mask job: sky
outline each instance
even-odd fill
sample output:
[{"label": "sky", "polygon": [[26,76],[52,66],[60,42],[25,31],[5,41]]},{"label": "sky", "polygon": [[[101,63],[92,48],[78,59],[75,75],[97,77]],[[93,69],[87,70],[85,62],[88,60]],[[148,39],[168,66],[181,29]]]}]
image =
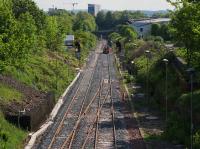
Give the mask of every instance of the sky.
[{"label": "sky", "polygon": [[58,8],[70,10],[72,9],[72,5],[71,3],[75,2],[79,4],[75,6],[75,9],[87,9],[87,4],[91,3],[92,4],[97,4],[101,5],[101,9],[114,10],[160,10],[173,9],[173,8],[170,4],[165,1],[167,0],[34,0],[38,5],[41,8],[45,10],[48,10],[48,8],[52,8],[54,6]]}]

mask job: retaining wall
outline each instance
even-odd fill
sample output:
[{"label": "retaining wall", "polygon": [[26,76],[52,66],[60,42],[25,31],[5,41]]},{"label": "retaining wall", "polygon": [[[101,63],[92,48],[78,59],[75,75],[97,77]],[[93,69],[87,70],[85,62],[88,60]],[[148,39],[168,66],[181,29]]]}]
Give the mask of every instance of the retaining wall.
[{"label": "retaining wall", "polygon": [[55,98],[54,94],[50,93],[48,93],[45,99],[41,99],[40,103],[39,103],[29,111],[26,111],[25,114],[19,113],[13,114],[7,113],[3,113],[5,114],[5,118],[10,122],[16,125],[16,126],[20,126],[22,128],[26,130],[33,131],[38,129],[41,124],[42,123],[47,119],[49,115],[55,104]]}]

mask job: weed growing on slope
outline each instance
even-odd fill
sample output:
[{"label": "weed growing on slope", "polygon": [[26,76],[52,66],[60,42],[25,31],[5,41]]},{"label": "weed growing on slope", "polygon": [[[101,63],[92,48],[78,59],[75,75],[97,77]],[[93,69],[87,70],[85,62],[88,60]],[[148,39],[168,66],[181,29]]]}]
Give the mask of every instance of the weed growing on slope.
[{"label": "weed growing on slope", "polygon": [[5,103],[13,101],[18,101],[20,102],[23,98],[23,97],[22,93],[21,93],[14,89],[5,85],[0,83],[0,102],[4,102],[2,103],[6,102]]}]

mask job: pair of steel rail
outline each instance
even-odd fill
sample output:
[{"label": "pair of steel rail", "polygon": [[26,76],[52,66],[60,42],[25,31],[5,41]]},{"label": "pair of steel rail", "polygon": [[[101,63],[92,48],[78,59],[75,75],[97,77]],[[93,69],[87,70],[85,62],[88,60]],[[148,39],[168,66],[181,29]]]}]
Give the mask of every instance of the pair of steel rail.
[{"label": "pair of steel rail", "polygon": [[[94,144],[94,149],[96,149],[98,145],[98,137],[99,124],[99,120],[103,106],[106,101],[106,100],[110,99],[111,105],[110,112],[111,110],[112,122],[113,130],[112,134],[113,136],[114,148],[116,148],[116,140],[115,121],[115,115],[113,103],[112,94],[112,84],[110,68],[110,55],[107,55],[107,59],[108,65],[107,69],[109,78],[108,79],[109,91],[108,89],[106,95],[102,98],[102,92],[104,88],[105,84],[103,77],[104,77],[102,73],[100,84],[96,92],[88,104],[86,103],[86,99],[88,95],[91,84],[94,77],[95,68],[94,69],[85,93],[83,98],[81,102],[82,102],[78,117],[73,128],[63,143],[62,145],[61,143],[60,149],[62,149],[66,148],[71,149],[74,141],[75,136],[79,128],[79,126],[82,120],[86,117],[89,110],[91,106],[97,98],[98,99],[98,105],[96,115],[90,126],[86,133],[86,136],[80,148],[83,149],[85,148],[90,137],[92,133],[95,133]],[[80,88],[80,86],[79,85],[75,93],[75,94],[71,100],[62,119],[58,126],[48,147],[48,149],[52,149],[54,143],[61,132],[64,126],[64,122],[66,121],[67,117],[67,116],[70,112],[70,110],[72,107],[79,92]],[[97,66],[98,59],[95,63],[95,67],[98,67]],[[101,102],[102,99],[102,103]]]}]

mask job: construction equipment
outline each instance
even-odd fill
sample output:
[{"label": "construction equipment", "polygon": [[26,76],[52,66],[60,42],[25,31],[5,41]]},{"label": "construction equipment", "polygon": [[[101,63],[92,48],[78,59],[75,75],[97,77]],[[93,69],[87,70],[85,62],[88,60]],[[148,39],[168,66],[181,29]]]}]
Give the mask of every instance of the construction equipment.
[{"label": "construction equipment", "polygon": [[79,4],[77,2],[73,2],[71,3],[65,3],[63,4],[68,4],[72,5],[72,8],[73,6],[72,12],[74,12],[76,4],[77,5]]}]

